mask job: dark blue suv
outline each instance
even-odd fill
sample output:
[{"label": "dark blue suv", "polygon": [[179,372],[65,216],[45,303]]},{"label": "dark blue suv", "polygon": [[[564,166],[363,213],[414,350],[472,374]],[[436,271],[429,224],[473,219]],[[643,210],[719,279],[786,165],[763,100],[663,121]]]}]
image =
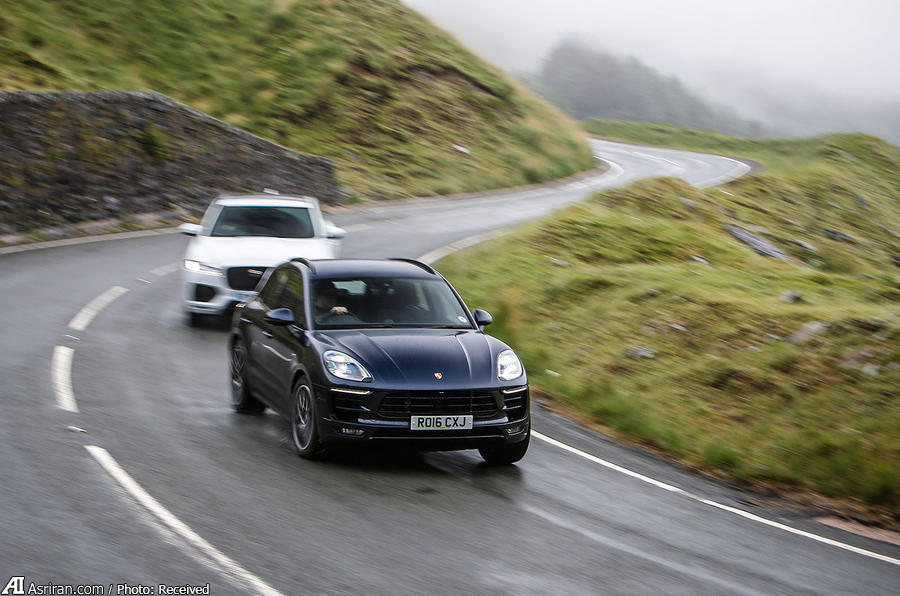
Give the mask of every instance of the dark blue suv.
[{"label": "dark blue suv", "polygon": [[488,463],[507,464],[520,460],[526,453],[530,437],[530,397],[525,370],[515,353],[503,342],[482,332],[492,319],[488,313],[478,309],[471,312],[449,282],[429,265],[406,259],[372,260],[294,260],[271,269],[261,281],[256,299],[236,307],[230,337],[232,402],[236,412],[257,413],[269,406],[289,419],[293,446],[302,457],[315,457],[335,443],[392,443],[422,450],[478,449]]}]

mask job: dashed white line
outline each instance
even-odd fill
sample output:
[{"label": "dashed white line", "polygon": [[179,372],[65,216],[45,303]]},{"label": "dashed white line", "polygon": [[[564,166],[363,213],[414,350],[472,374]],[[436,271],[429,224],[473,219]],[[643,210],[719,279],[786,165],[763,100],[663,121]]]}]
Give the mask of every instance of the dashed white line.
[{"label": "dashed white line", "polygon": [[75,413],[79,412],[75,399],[72,386],[72,379],[71,372],[74,349],[64,346],[55,346],[51,362],[51,379],[58,407],[69,412]]},{"label": "dashed white line", "polygon": [[201,553],[205,557],[199,560],[234,580],[252,593],[273,596],[281,596],[280,592],[240,565],[203,538],[162,505],[131,477],[104,448],[93,445],[84,446],[90,454],[100,465],[134,500],[148,511],[169,535],[174,535]]},{"label": "dashed white line", "polygon": [[92,300],[79,311],[68,324],[69,328],[79,331],[85,330],[95,316],[116,299],[128,291],[128,289],[120,286],[115,286],[110,288]]}]

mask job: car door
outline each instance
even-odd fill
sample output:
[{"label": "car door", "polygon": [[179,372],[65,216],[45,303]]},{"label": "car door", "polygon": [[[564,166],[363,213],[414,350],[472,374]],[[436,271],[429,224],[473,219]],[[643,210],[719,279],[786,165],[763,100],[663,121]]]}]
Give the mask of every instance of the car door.
[{"label": "car door", "polygon": [[261,289],[256,299],[244,308],[249,355],[248,376],[251,386],[258,392],[263,394],[263,399],[276,407],[280,407],[279,386],[270,374],[271,365],[275,326],[265,321],[265,313],[278,307],[287,279],[287,268],[279,268],[273,271]]},{"label": "car door", "polygon": [[285,283],[278,296],[278,308],[289,308],[293,313],[295,324],[286,326],[271,326],[267,329],[273,334],[268,340],[268,354],[265,362],[267,366],[266,374],[270,376],[274,393],[283,404],[285,408],[289,408],[289,400],[293,389],[291,385],[298,361],[302,360],[303,354],[299,353],[303,348],[298,340],[306,327],[304,299],[304,280],[300,272],[292,267],[286,270]]}]

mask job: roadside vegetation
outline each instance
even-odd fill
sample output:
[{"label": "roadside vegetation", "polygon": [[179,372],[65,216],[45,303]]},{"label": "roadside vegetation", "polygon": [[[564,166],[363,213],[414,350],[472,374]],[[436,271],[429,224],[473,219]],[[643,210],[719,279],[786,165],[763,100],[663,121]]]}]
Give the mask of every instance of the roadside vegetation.
[{"label": "roadside vegetation", "polygon": [[[489,309],[497,322],[491,330],[520,352],[534,387],[557,407],[618,437],[634,440],[732,480],[860,502],[885,514],[881,521],[900,526],[900,236],[900,148],[866,135],[838,135],[787,141],[749,141],[652,125],[589,123],[588,129],[605,137],[725,153],[759,160],[766,168],[718,188],[700,190],[677,179],[653,179],[603,193],[512,233],[442,260],[440,267],[471,306]],[[780,253],[782,258],[763,257],[725,228],[733,225]]]},{"label": "roadside vegetation", "polygon": [[592,166],[591,152],[576,125],[458,44],[453,38],[396,0],[200,0],[195,2],[82,0],[75,2],[24,0],[5,4],[0,20],[0,90],[151,90],[161,92],[202,111],[297,151],[336,158],[340,181],[362,196],[387,198],[462,192],[539,182],[575,173]]}]

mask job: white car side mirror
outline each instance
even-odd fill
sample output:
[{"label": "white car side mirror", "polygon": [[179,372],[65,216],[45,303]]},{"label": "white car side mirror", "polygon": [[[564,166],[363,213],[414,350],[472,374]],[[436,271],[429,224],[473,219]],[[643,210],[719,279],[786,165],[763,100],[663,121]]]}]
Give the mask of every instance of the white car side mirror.
[{"label": "white car side mirror", "polygon": [[343,239],[347,234],[346,230],[333,224],[329,222],[326,222],[326,235],[328,239]]},{"label": "white car side mirror", "polygon": [[201,225],[190,223],[184,223],[179,226],[178,229],[183,234],[191,236],[195,236],[199,235],[202,229]]}]

